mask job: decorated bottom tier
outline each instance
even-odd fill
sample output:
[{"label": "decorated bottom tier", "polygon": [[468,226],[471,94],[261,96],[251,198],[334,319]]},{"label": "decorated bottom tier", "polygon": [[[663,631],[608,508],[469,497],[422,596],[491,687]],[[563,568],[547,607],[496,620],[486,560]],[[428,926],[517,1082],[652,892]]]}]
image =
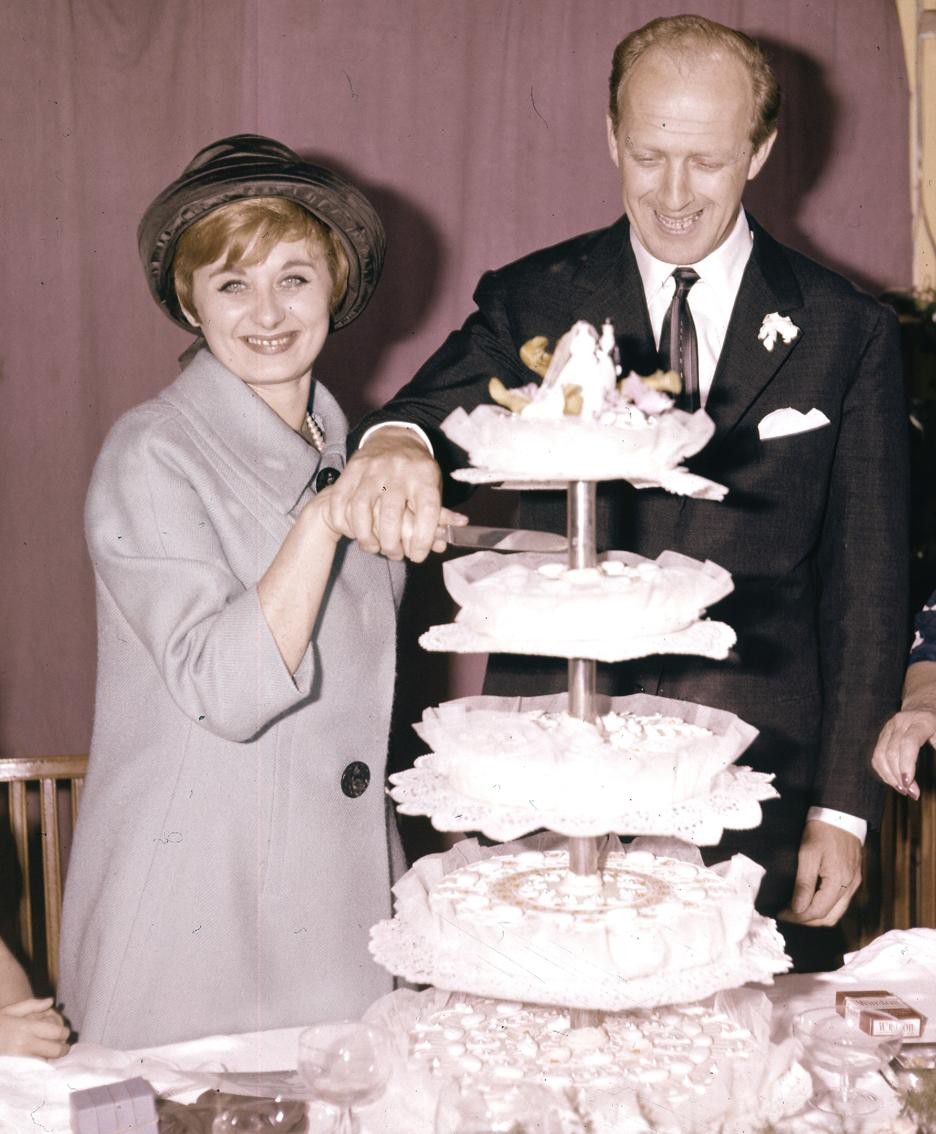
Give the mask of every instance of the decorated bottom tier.
[{"label": "decorated bottom tier", "polygon": [[467,839],[446,854],[424,857],[395,885],[396,917],[373,928],[370,949],[379,963],[408,980],[481,995],[563,1006],[616,1010],[694,1000],[752,980],[767,981],[790,966],[774,922],[755,913],[753,903],[763,870],[741,854],[709,870],[695,848],[671,841],[679,858],[640,849],[639,841],[624,851],[616,839],[605,842],[598,875],[583,877],[568,871],[568,852],[550,836],[539,836],[492,850]]},{"label": "decorated bottom tier", "polygon": [[422,993],[397,992],[377,1002],[367,1015],[388,1027],[405,1055],[405,1072],[414,1087],[407,1098],[426,1107],[428,1120],[446,1081],[465,1081],[470,1090],[498,1092],[500,1084],[519,1082],[543,1084],[557,1094],[557,1109],[570,1121],[562,1129],[620,1134],[641,1131],[715,1131],[747,1134],[800,1109],[812,1090],[809,1077],[795,1061],[793,1043],[770,1043],[770,1005],[762,993],[741,988],[700,1003],[608,1015],[593,1027],[572,1029],[569,1015],[564,1010],[428,990]]}]

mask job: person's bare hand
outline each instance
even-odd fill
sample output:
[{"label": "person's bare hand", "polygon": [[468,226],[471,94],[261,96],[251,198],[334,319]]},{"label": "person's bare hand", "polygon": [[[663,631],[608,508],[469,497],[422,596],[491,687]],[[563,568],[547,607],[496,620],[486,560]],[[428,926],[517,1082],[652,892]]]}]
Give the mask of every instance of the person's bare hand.
[{"label": "person's bare hand", "polygon": [[53,998],[22,1000],[0,1009],[0,1054],[53,1059],[64,1055],[68,1050],[69,1030],[61,1016],[53,1007]]},{"label": "person's bare hand", "polygon": [[885,724],[878,738],[871,760],[872,767],[882,781],[898,791],[915,799],[919,799],[920,789],[914,778],[919,754],[924,744],[936,741],[936,712],[928,709],[911,709],[898,712]]},{"label": "person's bare hand", "polygon": [[342,474],[329,491],[329,524],[348,538],[355,539],[364,550],[398,560],[405,557],[415,562],[423,561],[432,549],[444,550],[444,541],[440,542],[440,531],[448,522],[459,522],[455,514],[449,521],[441,505],[441,470],[420,438],[409,429],[388,425],[374,432],[351,458]]},{"label": "person's bare hand", "polygon": [[861,883],[861,841],[849,832],[820,820],[806,822],[799,848],[798,867],[790,906],[778,915],[784,921],[813,926],[831,926],[836,924],[845,913],[852,897]]}]

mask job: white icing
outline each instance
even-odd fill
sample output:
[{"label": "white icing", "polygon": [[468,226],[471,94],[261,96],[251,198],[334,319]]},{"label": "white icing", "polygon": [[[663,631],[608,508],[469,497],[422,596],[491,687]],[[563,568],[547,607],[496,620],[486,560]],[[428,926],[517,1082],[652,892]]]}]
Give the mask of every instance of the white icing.
[{"label": "white icing", "polygon": [[[465,1041],[465,1053],[453,1053],[437,1038],[441,1027],[460,1016],[461,1002],[450,1003],[414,1020],[408,1031],[410,1062],[417,1074],[425,1072],[441,1083],[451,1077],[470,1080],[476,1075],[481,1090],[487,1076],[542,1081],[578,1103],[579,1113],[589,1118],[588,1129],[617,1130],[616,1122],[606,1126],[601,1122],[612,1115],[633,1117],[649,1103],[656,1119],[665,1114],[674,1125],[660,1129],[718,1130],[729,1114],[741,1123],[725,1129],[748,1130],[758,1126],[768,1104],[759,1085],[766,1074],[769,1083],[789,1074],[790,1060],[769,1044],[766,1022],[752,1016],[754,1031],[719,1010],[713,1002],[609,1014],[596,1025],[572,1030],[567,1012],[525,1004],[505,1018],[493,1000],[471,998],[472,1010],[481,1020]],[[700,1021],[705,1038],[720,1037],[719,1049],[699,1045]],[[742,992],[736,1009],[744,1012],[745,996]]]},{"label": "white icing", "polygon": [[531,651],[558,641],[628,640],[683,632],[695,625],[708,607],[731,592],[733,585],[729,573],[709,562],[702,562],[668,551],[654,561],[625,552],[608,552],[595,567],[577,568],[543,553],[516,553],[507,557],[495,552],[480,552],[445,562],[443,572],[447,588],[461,609],[455,621],[467,629],[506,642],[522,639]]},{"label": "white icing", "polygon": [[650,974],[663,978],[668,971],[681,972],[738,954],[752,927],[755,885],[752,878],[718,874],[706,867],[638,851],[608,853],[598,876],[582,885],[570,877],[566,849],[493,856],[444,875],[428,892],[428,906],[441,949],[456,952],[464,963],[472,954],[490,955],[490,951],[531,971],[547,971],[554,980],[600,970],[626,980]]},{"label": "white icing", "polygon": [[534,710],[526,713],[479,711],[447,718],[430,712],[418,730],[435,748],[434,768],[445,775],[454,791],[477,800],[505,806],[527,806],[547,813],[572,814],[616,804],[619,808],[632,800],[651,800],[661,808],[709,792],[715,779],[733,759],[737,746],[733,737],[718,736],[707,728],[660,714],[607,713],[594,724],[567,715]]}]

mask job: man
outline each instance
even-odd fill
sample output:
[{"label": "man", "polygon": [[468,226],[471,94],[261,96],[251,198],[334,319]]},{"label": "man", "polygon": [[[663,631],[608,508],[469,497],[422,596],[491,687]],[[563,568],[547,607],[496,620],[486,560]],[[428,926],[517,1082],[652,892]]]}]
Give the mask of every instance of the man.
[{"label": "man", "polygon": [[[740,206],[745,184],[763,168],[775,140],[780,94],[765,58],[746,36],[696,16],[657,19],[625,39],[615,51],[608,128],[610,156],[620,172],[625,215],[613,226],[538,252],[482,278],[475,295],[477,310],[373,421],[421,425],[442,465],[464,462],[436,428],[451,408],[484,402],[491,374],[514,386],[530,380],[517,349],[536,334],[555,342],[577,319],[613,321],[623,367],[647,374],[658,368],[661,329],[674,295],[673,268],[691,267],[698,276],[687,293],[698,349],[697,379],[702,403],[716,425],[715,437],[690,467],[730,488],[724,503],[696,501],[615,483],[599,489],[599,543],[652,557],[669,548],[730,569],[736,591],[710,613],[736,628],[738,647],[727,663],[689,657],[657,657],[602,670],[605,688],[620,694],[636,689],[731,710],[761,731],[743,761],[775,775],[782,800],[764,805],[764,823],[754,832],[728,832],[711,860],[740,849],[767,867],[758,907],[785,919],[788,944],[800,968],[828,966],[834,958],[821,952],[822,933],[797,934],[790,926],[829,927],[840,920],[860,882],[861,842],[880,809],[880,791],[866,768],[874,737],[897,701],[903,656],[906,446],[896,322],[890,312],[832,272],[775,242]],[[367,437],[337,486],[334,520],[372,549],[419,559],[428,549],[438,511],[439,474],[419,436],[388,423]],[[564,673],[546,661],[494,657],[487,682],[493,692],[535,693],[563,687]],[[521,524],[562,530],[565,510],[557,495],[530,492],[521,499]],[[820,411],[819,426],[770,439],[758,426],[772,411]]]}]

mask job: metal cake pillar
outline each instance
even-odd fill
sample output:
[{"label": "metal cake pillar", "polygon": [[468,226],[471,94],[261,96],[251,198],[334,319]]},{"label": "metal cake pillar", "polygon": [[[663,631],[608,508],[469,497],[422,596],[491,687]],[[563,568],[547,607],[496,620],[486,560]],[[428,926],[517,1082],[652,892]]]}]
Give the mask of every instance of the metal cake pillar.
[{"label": "metal cake pillar", "polygon": [[[572,569],[594,567],[597,561],[596,538],[596,482],[574,481],[569,483],[567,491],[567,532],[569,547],[569,564]],[[595,721],[596,663],[594,659],[570,658],[568,662],[568,711],[571,716],[591,723]],[[598,872],[598,840],[594,837],[571,837],[568,841],[570,871],[580,875],[592,875]],[[600,1023],[602,1014],[594,1010],[574,1008],[570,1010],[570,1023],[573,1028],[593,1027]]]}]

